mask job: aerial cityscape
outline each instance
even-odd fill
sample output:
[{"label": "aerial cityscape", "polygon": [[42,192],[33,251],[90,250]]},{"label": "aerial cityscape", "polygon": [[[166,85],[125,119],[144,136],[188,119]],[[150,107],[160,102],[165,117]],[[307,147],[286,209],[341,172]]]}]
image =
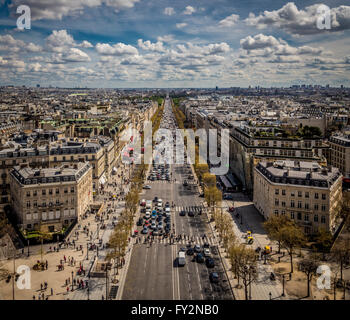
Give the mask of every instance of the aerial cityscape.
[{"label": "aerial cityscape", "polygon": [[[180,301],[207,301],[209,305],[195,304],[195,314],[218,314],[218,300],[350,300],[350,291],[350,8],[345,1],[231,1],[164,1],[128,0],[66,1],[6,0],[0,4],[0,300],[86,300],[143,301],[129,309],[129,315],[184,315],[190,311]],[[179,301],[174,311],[157,307],[147,310],[147,301]]]}]

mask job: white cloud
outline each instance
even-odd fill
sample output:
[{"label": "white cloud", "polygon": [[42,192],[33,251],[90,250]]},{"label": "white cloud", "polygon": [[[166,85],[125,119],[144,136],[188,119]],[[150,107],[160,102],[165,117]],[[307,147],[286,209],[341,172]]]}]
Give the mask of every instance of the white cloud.
[{"label": "white cloud", "polygon": [[250,50],[261,49],[278,45],[280,42],[275,37],[271,36],[266,36],[263,34],[258,34],[253,37],[249,36],[245,38],[240,40],[241,47],[246,50]]},{"label": "white cloud", "polygon": [[221,27],[231,27],[235,25],[239,20],[239,15],[233,14],[218,22]]},{"label": "white cloud", "polygon": [[115,44],[112,46],[108,44],[100,43],[99,42],[96,46],[96,51],[102,55],[113,55],[120,56],[128,54],[133,55],[134,55],[138,54],[138,50],[133,46],[124,44],[125,43],[119,43]]},{"label": "white cloud", "polygon": [[[26,0],[24,3],[30,7],[31,11],[32,20],[48,19],[49,20],[61,20],[65,16],[72,16],[82,14],[85,8],[96,8],[105,5],[112,8],[116,11],[123,9],[131,8],[140,0],[57,0],[53,1],[39,0]],[[23,0],[12,0],[11,7],[17,8],[18,6],[23,4]]]},{"label": "white cloud", "polygon": [[328,32],[332,32],[350,29],[350,6],[341,6],[331,9],[330,13],[331,19],[331,29],[327,30],[317,29],[317,21],[320,16],[318,10],[320,4],[311,5],[302,10],[298,9],[294,2],[289,2],[280,9],[271,11],[265,11],[256,17],[252,12],[245,21],[247,25],[256,27],[260,30],[269,26],[273,26],[286,31],[291,34],[301,35],[314,34]]},{"label": "white cloud", "polygon": [[142,49],[147,51],[164,52],[165,50],[161,41],[157,41],[156,43],[151,43],[149,40],[145,41],[141,40],[143,39],[138,39],[138,46]]},{"label": "white cloud", "polygon": [[53,30],[51,35],[47,37],[46,42],[47,45],[50,50],[56,52],[62,52],[66,50],[67,48],[71,47],[76,46],[76,44],[73,38],[70,34],[68,34],[66,30]]},{"label": "white cloud", "polygon": [[174,8],[170,7],[166,7],[163,12],[165,15],[169,15],[170,16],[174,14],[175,14],[175,12]]},{"label": "white cloud", "polygon": [[159,36],[157,37],[157,41],[164,42],[170,42],[174,41],[174,36],[172,35],[165,35],[163,36]]},{"label": "white cloud", "polygon": [[187,23],[177,23],[176,26],[176,28],[180,29],[183,28],[187,26]]},{"label": "white cloud", "polygon": [[75,48],[71,48],[68,52],[68,53],[63,56],[63,60],[69,62],[84,62],[91,61],[90,57],[84,52],[79,49]]},{"label": "white cloud", "polygon": [[92,48],[93,46],[91,43],[85,40],[79,45],[79,46],[83,48]]},{"label": "white cloud", "polygon": [[191,6],[187,6],[183,12],[183,14],[188,15],[192,15],[195,11],[196,13],[196,9],[195,8]]}]

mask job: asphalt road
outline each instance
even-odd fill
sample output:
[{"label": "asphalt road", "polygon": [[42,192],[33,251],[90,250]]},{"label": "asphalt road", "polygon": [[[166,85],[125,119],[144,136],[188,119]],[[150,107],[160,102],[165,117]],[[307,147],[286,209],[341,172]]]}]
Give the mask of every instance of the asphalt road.
[{"label": "asphalt road", "polygon": [[[173,229],[176,235],[186,235],[186,240],[180,240],[179,243],[169,244],[169,239],[155,239],[152,245],[142,242],[134,245],[130,263],[127,274],[123,291],[122,300],[188,300],[233,299],[223,268],[216,249],[216,244],[210,234],[205,214],[197,215],[204,199],[200,197],[195,184],[189,189],[182,184],[184,180],[188,178],[188,173],[191,168],[186,165],[174,165],[169,166],[173,181],[158,181],[146,182],[151,185],[151,190],[144,190],[140,196],[141,199],[153,200],[155,196],[162,199],[164,203],[168,201],[176,205],[171,210]],[[205,264],[192,261],[193,256],[186,256],[186,263],[184,267],[177,267],[176,260],[180,248],[186,248],[193,236],[193,241],[190,246],[207,242],[211,245],[212,256],[215,262],[215,268],[208,269]],[[209,272],[219,272],[220,284],[212,284],[209,280]],[[194,217],[180,216],[179,212],[183,209],[193,209],[196,213]],[[165,114],[170,113],[171,107],[166,101]],[[202,238],[204,234],[208,237],[208,241]]]}]

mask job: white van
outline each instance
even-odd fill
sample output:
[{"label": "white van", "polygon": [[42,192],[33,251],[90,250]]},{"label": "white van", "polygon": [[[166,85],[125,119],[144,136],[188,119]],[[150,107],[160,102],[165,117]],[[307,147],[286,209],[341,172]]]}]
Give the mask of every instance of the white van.
[{"label": "white van", "polygon": [[185,266],[186,262],[185,257],[185,252],[181,251],[179,251],[178,256],[178,266]]}]

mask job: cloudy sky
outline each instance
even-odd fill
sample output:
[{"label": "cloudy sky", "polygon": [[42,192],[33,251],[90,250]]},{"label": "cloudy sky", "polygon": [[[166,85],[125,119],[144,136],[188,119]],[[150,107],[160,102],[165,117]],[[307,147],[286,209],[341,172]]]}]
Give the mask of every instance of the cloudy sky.
[{"label": "cloudy sky", "polygon": [[[350,6],[346,0],[334,0],[319,2],[308,0],[289,2],[277,0],[66,0],[0,0],[0,85],[12,84],[34,86],[38,83],[42,86],[80,87],[209,87],[254,86],[277,87],[295,84],[350,85]],[[18,30],[16,9],[21,5],[27,5],[31,11],[31,30]],[[330,29],[320,29],[322,4],[330,8],[329,15]]]}]

